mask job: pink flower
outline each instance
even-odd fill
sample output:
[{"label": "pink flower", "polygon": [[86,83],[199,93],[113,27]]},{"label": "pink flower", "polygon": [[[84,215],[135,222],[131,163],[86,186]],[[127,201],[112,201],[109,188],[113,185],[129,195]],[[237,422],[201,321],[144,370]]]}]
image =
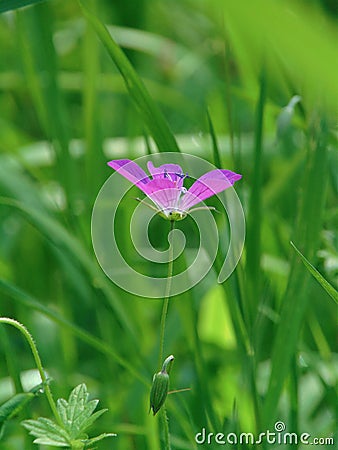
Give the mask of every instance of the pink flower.
[{"label": "pink flower", "polygon": [[199,208],[190,209],[200,202],[214,195],[223,191],[231,186],[237,181],[243,177],[229,170],[217,169],[210,171],[206,173],[196,180],[188,190],[183,186],[184,180],[187,176],[178,164],[165,164],[156,168],[150,160],[147,165],[151,178],[149,177],[139,165],[128,159],[108,161],[108,165],[134,184],[151,199],[155,206],[146,204],[154,209],[163,217],[168,220],[175,221],[184,219],[188,213]]}]

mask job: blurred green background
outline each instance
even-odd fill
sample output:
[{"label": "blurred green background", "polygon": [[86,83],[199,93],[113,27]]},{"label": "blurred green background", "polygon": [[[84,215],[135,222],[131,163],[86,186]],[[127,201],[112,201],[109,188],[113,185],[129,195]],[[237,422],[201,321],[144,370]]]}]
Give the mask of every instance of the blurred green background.
[{"label": "blurred green background", "polygon": [[[140,0],[132,2],[83,0],[84,11],[76,1],[51,0],[14,10],[29,1],[0,0],[0,220],[0,315],[15,318],[26,325],[36,340],[45,367],[54,380],[51,386],[55,397],[67,397],[74,386],[84,381],[101,406],[109,409],[91,432],[118,432],[118,437],[100,443],[99,449],[159,449],[161,430],[156,417],[148,416],[148,398],[152,375],[156,371],[161,301],[134,297],[116,287],[102,272],[93,253],[90,229],[91,213],[97,193],[112,171],[105,165],[109,159],[132,158],[149,153],[180,150],[244,175],[236,186],[247,220],[247,236],[243,256],[234,274],[220,286],[215,279],[227,249],[220,248],[213,270],[203,282],[170,302],[165,352],[176,355],[171,377],[172,389],[188,388],[192,390],[168,396],[167,404],[172,445],[176,449],[197,449],[193,436],[204,427],[213,432],[266,431],[277,419],[285,422],[288,431],[307,432],[314,436],[333,436],[335,419],[337,360],[335,341],[337,310],[333,300],[309,273],[290,243],[290,239],[330,283],[337,286],[337,168],[336,125],[338,100],[337,1]],[[14,393],[28,388],[38,380],[30,351],[16,330],[0,327],[0,405]],[[43,396],[8,424],[0,447],[5,450],[38,448],[19,424],[23,418],[52,415]],[[119,224],[122,252],[146,273],[158,273],[162,270],[134,255],[127,230],[134,202],[125,202]],[[153,227],[152,244],[163,249],[167,244],[168,223],[158,220]],[[122,48],[133,67],[127,64],[98,24],[105,23],[115,42]],[[199,244],[189,218],[183,226],[192,247]],[[226,220],[216,217],[221,235],[228,235]],[[301,101],[288,109],[284,109],[294,95],[301,95]]]}]

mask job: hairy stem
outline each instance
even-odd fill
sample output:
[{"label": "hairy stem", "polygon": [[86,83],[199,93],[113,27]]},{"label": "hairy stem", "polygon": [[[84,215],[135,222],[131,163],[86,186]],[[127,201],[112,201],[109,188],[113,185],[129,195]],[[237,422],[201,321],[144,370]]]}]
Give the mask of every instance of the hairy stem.
[{"label": "hairy stem", "polygon": [[161,416],[164,434],[164,446],[163,450],[171,450],[170,440],[169,427],[167,414],[165,406],[163,406],[161,412]]},{"label": "hairy stem", "polygon": [[44,371],[40,357],[36,345],[32,336],[24,325],[13,319],[4,317],[0,317],[0,323],[5,323],[13,326],[19,330],[23,335],[27,341],[29,345],[31,350],[38,370],[42,381],[44,386],[44,390],[49,404],[55,418],[60,425],[62,423],[55,404],[48,382],[46,375]]}]

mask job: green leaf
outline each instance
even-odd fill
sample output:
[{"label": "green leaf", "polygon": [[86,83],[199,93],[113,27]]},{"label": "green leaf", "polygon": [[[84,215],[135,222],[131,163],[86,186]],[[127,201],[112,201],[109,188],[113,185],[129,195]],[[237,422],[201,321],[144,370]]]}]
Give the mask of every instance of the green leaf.
[{"label": "green leaf", "polygon": [[32,5],[38,3],[40,3],[47,0],[1,0],[0,3],[0,13],[1,13],[19,8],[26,6]]},{"label": "green leaf", "polygon": [[29,393],[20,393],[14,396],[0,406],[0,425],[7,420],[13,417],[22,410],[24,406],[30,402],[35,396],[33,393],[27,392]]},{"label": "green leaf", "polygon": [[[81,420],[81,428],[82,432],[86,431],[101,415],[107,411],[109,410],[107,409],[102,409],[92,414],[85,419],[84,417],[85,413],[84,411],[82,414],[81,413],[78,419]],[[75,425],[76,426],[77,426],[76,422]]]},{"label": "green leaf", "polygon": [[207,118],[210,136],[211,136],[213,153],[213,162],[216,167],[221,168],[222,166],[219,148],[217,139],[215,131],[209,110],[207,110]]},{"label": "green leaf", "polygon": [[84,431],[107,410],[105,409],[93,413],[99,401],[95,400],[88,401],[89,395],[85,384],[80,384],[71,391],[68,401],[64,399],[58,399],[57,404],[57,409],[64,427],[58,425],[49,419],[40,417],[36,420],[27,420],[22,423],[24,427],[29,430],[30,434],[36,437],[34,443],[46,445],[51,445],[59,447],[68,447],[81,449],[86,445],[100,440],[110,436],[115,436],[115,434],[105,434],[89,439],[85,439]]},{"label": "green leaf", "polygon": [[40,394],[43,390],[43,383],[40,383],[32,388],[29,392],[16,394],[0,406],[0,441],[1,439],[1,432],[3,428],[4,423],[8,420],[12,418],[16,415],[29,403],[33,400],[33,398]]},{"label": "green leaf", "polygon": [[179,148],[174,136],[170,130],[168,125],[160,110],[148,92],[142,81],[121,49],[113,39],[106,27],[85,7],[80,0],[80,4],[85,17],[90,23],[123,77],[126,87],[140,114],[145,124],[157,145],[159,151],[174,151],[178,152]]},{"label": "green leaf", "polygon": [[94,400],[88,401],[89,395],[85,384],[81,384],[74,388],[69,397],[68,402],[62,398],[57,401],[57,408],[61,419],[71,439],[78,439],[88,427],[103,414],[106,410],[97,411],[94,415],[93,413],[98,404],[99,400]]},{"label": "green leaf", "polygon": [[25,428],[29,430],[29,434],[30,434],[38,438],[33,441],[37,444],[48,445],[53,445],[59,447],[70,447],[70,438],[67,432],[62,428],[49,419],[40,417],[36,420],[27,420],[22,423]]},{"label": "green leaf", "polygon": [[292,246],[301,258],[305,266],[312,275],[329,295],[337,304],[338,302],[338,292],[318,271],[297,248],[292,241],[290,242]]},{"label": "green leaf", "polygon": [[86,446],[91,445],[94,443],[95,443],[108,437],[115,437],[118,435],[115,433],[104,433],[100,435],[93,438],[89,439],[85,441]]}]

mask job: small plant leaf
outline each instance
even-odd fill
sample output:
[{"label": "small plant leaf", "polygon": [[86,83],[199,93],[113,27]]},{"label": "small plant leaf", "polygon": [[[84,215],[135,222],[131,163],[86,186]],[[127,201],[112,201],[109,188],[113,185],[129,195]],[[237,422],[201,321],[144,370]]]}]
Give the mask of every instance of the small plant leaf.
[{"label": "small plant leaf", "polygon": [[1,439],[3,427],[6,421],[12,418],[16,415],[29,403],[38,395],[43,392],[43,383],[40,383],[32,388],[29,392],[21,393],[15,395],[8,400],[0,406],[0,441]]},{"label": "small plant leaf", "polygon": [[88,439],[84,431],[90,426],[107,410],[103,409],[93,413],[99,401],[95,400],[88,401],[89,395],[85,384],[80,384],[71,391],[68,401],[62,398],[57,400],[57,408],[61,421],[61,426],[49,419],[40,417],[36,420],[27,420],[22,423],[25,428],[29,430],[30,434],[36,437],[33,443],[61,447],[70,447],[73,449],[82,449],[89,444],[100,440],[110,436],[115,436],[115,434],[103,434],[94,438]]},{"label": "small plant leaf", "polygon": [[58,399],[57,404],[57,408],[61,419],[71,439],[76,439],[80,437],[88,427],[92,425],[95,420],[103,414],[106,410],[97,411],[94,415],[93,413],[99,402],[98,400],[94,400],[88,401],[89,395],[85,384],[81,384],[72,390],[67,403],[66,399]]},{"label": "small plant leaf", "polygon": [[86,430],[104,413],[108,410],[106,409],[102,409],[93,414],[85,420],[83,420],[81,428],[82,432]]},{"label": "small plant leaf", "polygon": [[104,433],[100,435],[90,439],[86,440],[85,443],[86,447],[89,445],[91,445],[100,441],[106,438],[111,437],[115,437],[118,435],[115,433]]},{"label": "small plant leaf", "polygon": [[59,447],[70,447],[70,438],[68,434],[64,429],[48,418],[43,418],[41,417],[36,420],[27,420],[23,421],[23,425],[29,432],[29,433],[35,437],[34,443],[38,444],[49,445],[53,445]]},{"label": "small plant leaf", "polygon": [[32,393],[28,392],[29,393],[20,393],[14,396],[0,406],[0,427],[2,423],[16,415],[20,410],[36,396]]}]

